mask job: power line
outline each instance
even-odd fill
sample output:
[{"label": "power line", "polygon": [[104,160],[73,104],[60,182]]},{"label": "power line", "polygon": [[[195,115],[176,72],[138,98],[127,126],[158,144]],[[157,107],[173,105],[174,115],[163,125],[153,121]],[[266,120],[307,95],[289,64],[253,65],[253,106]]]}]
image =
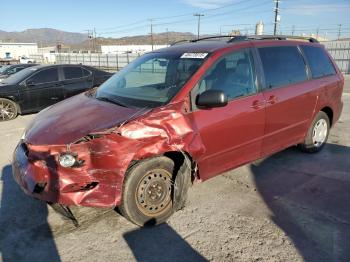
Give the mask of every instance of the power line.
[{"label": "power line", "polygon": [[[98,28],[98,30],[102,30],[102,31],[106,30],[110,30],[117,29],[123,27],[127,27],[139,24],[144,24],[148,22],[150,20],[148,19],[143,19],[127,24],[125,24],[113,27],[103,28]],[[205,13],[206,14],[207,13],[214,12],[214,11],[230,7],[253,1],[254,0],[243,0],[241,1],[240,1],[229,4],[214,8],[207,9]],[[165,20],[175,18],[188,16],[192,16],[193,14],[193,12],[189,13],[185,13],[177,15],[168,16],[158,17],[154,17],[151,19],[156,20]]]}]

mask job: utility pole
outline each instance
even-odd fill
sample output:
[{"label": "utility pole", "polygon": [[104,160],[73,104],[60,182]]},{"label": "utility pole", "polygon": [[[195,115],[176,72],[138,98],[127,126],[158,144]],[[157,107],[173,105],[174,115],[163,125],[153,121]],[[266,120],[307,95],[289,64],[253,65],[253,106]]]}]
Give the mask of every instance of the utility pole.
[{"label": "utility pole", "polygon": [[280,17],[279,10],[280,12],[279,6],[280,0],[274,0],[275,2],[275,8],[274,13],[275,11],[274,27],[274,35],[276,35],[278,30],[278,28],[280,21]]},{"label": "utility pole", "polygon": [[318,39],[319,35],[319,28],[317,28],[316,33],[316,39]]},{"label": "utility pole", "polygon": [[295,30],[295,25],[293,25],[292,28],[292,36],[294,36]]},{"label": "utility pole", "polygon": [[94,42],[93,40],[94,44],[94,53],[96,53],[96,48],[97,50],[96,45],[96,30],[94,27],[93,31],[94,39],[93,37]]},{"label": "utility pole", "polygon": [[338,34],[337,39],[339,40],[341,36],[341,30],[342,24],[339,24],[338,27]]},{"label": "utility pole", "polygon": [[92,38],[92,32],[91,34],[92,31],[88,29],[89,30],[83,30],[87,32],[89,43],[89,50],[93,49],[92,48],[92,42],[91,44]]},{"label": "utility pole", "polygon": [[197,39],[199,39],[200,33],[200,20],[203,15],[204,17],[204,14],[196,13],[192,15],[199,17],[198,18],[198,26]]},{"label": "utility pole", "polygon": [[153,19],[149,19],[150,21],[150,34],[151,38],[152,52],[154,49],[154,45],[153,30]]}]

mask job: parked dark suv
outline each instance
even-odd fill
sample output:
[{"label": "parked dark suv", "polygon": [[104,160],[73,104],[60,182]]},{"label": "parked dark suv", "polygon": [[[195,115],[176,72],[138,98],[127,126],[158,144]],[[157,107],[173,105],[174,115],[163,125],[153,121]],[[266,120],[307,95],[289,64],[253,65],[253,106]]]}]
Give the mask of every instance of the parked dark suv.
[{"label": "parked dark suv", "polygon": [[311,153],[320,151],[326,143],[331,128],[339,118],[342,110],[343,77],[336,65],[323,47],[313,39],[288,39],[294,37],[276,36],[243,36],[219,40],[203,39],[175,45],[143,55],[99,87],[59,103],[40,113],[27,128],[14,153],[13,164],[14,178],[26,193],[41,200],[65,207],[72,205],[103,207],[117,207],[126,218],[139,225],[163,222],[184,205],[189,187],[194,180],[204,181],[228,170],[269,155],[293,145],[299,145],[301,150]]},{"label": "parked dark suv", "polygon": [[100,85],[113,74],[99,70],[92,67],[81,65],[39,65],[33,67],[27,68],[7,78],[0,83],[0,121],[9,120],[13,119],[19,114],[37,112],[59,101]]}]

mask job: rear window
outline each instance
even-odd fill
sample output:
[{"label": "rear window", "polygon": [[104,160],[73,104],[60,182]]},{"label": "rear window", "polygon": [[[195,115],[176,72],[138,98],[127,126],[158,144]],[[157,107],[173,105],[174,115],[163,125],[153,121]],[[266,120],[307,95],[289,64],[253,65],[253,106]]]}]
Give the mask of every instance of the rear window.
[{"label": "rear window", "polygon": [[330,60],[330,59],[323,49],[319,47],[307,46],[301,46],[302,49],[308,61],[311,71],[313,79],[314,78],[319,78],[325,76],[333,75],[337,73],[336,72],[334,67]]},{"label": "rear window", "polygon": [[63,67],[63,70],[65,79],[74,79],[83,77],[83,72],[81,67]]},{"label": "rear window", "polygon": [[273,88],[287,85],[300,82],[307,80],[306,66],[302,56],[296,46],[280,46],[276,47],[267,47],[259,48],[259,53],[262,61],[266,84],[266,88]]}]

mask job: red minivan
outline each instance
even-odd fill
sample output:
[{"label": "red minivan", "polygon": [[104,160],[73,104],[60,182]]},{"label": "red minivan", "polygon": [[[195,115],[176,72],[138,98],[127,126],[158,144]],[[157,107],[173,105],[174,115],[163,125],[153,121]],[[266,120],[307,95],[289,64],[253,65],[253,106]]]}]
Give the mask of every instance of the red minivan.
[{"label": "red minivan", "polygon": [[241,36],[229,38],[207,38],[181,43],[146,54],[134,61],[99,87],[68,99],[41,111],[27,128],[14,153],[13,164],[14,178],[27,194],[67,211],[71,205],[98,207],[117,207],[126,218],[138,225],[163,223],[174,212],[184,206],[188,189],[194,180],[204,181],[221,173],[295,145],[303,151],[311,153],[320,151],[326,143],[330,129],[340,117],[342,105],[343,76],[323,46],[313,39],[299,39],[283,36]]}]

